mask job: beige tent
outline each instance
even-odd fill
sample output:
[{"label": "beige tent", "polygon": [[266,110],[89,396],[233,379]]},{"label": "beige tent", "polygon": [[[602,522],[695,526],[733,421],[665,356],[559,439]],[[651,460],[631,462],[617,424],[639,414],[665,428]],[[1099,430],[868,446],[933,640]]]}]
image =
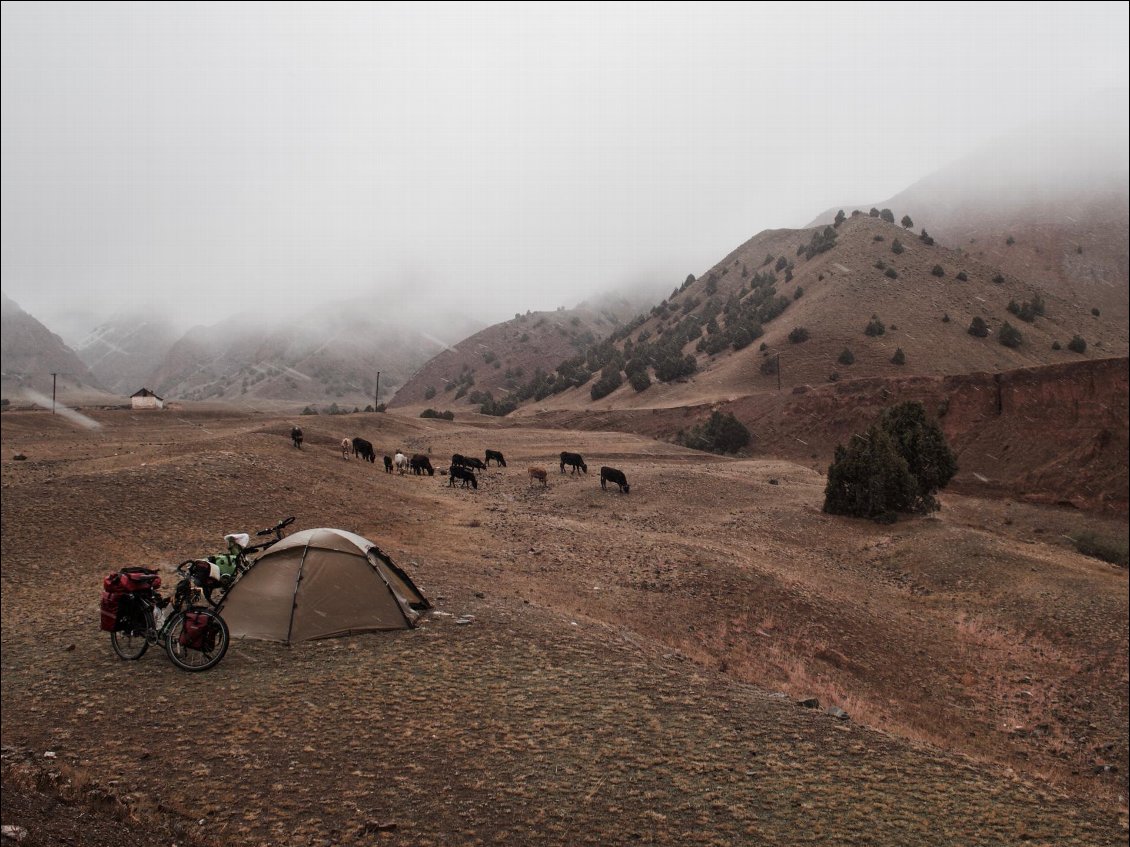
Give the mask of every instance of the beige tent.
[{"label": "beige tent", "polygon": [[231,590],[221,610],[233,636],[289,643],[373,631],[412,628],[423,610],[431,607],[406,574],[371,542],[360,536],[343,530],[323,528],[301,531],[268,548]]}]

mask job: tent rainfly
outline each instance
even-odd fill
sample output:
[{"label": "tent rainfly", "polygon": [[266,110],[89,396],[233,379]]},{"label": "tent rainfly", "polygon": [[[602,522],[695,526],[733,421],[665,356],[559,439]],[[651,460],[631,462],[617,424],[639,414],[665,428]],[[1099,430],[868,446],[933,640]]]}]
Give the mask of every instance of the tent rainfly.
[{"label": "tent rainfly", "polygon": [[321,527],[293,534],[267,549],[231,590],[221,610],[233,636],[288,643],[367,632],[412,628],[429,604],[408,576],[371,541],[348,531]]}]

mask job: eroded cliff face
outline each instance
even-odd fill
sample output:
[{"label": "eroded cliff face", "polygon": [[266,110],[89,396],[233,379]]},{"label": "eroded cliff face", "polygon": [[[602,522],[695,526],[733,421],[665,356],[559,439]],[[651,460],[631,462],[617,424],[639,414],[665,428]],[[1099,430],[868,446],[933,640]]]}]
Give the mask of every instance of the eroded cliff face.
[{"label": "eroded cliff face", "polygon": [[959,461],[959,472],[949,487],[966,493],[1010,497],[1036,502],[1069,504],[1083,509],[1127,512],[1129,481],[1127,467],[1130,368],[1126,357],[1012,370],[1001,373],[976,373],[944,377],[869,378],[813,387],[800,386],[781,394],[758,394],[706,406],[593,413],[575,412],[538,415],[538,423],[584,429],[621,429],[667,439],[707,418],[712,411],[733,412],[753,432],[752,451],[757,455],[782,456],[825,471],[837,445],[866,430],[886,407],[910,400],[921,402],[929,414],[936,415]]},{"label": "eroded cliff face", "polygon": [[979,473],[990,480],[980,484],[1001,489],[1002,493],[1040,502],[1061,502],[1086,507],[1127,511],[1128,391],[1128,359],[1118,358],[1018,370],[994,375],[971,375],[943,380],[942,389],[949,402],[942,423],[964,470],[960,484],[969,485],[968,473]]}]

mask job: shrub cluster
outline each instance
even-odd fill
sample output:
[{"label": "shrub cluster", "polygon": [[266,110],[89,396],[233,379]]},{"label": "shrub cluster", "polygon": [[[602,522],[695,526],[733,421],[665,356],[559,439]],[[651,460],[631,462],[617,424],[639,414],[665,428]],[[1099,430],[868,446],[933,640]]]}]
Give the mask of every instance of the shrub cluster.
[{"label": "shrub cluster", "polygon": [[735,453],[743,448],[749,443],[751,436],[750,430],[732,414],[715,411],[705,423],[695,426],[687,433],[680,433],[679,441],[689,448],[717,453]]},{"label": "shrub cluster", "polygon": [[421,418],[430,418],[448,420],[454,420],[454,413],[448,410],[441,412],[431,408],[426,408],[420,415]]},{"label": "shrub cluster", "polygon": [[1014,299],[1010,301],[1007,307],[1008,311],[1027,323],[1033,323],[1037,317],[1045,316],[1045,304],[1041,297],[1036,294],[1031,302],[1028,301],[1018,304]]},{"label": "shrub cluster", "polygon": [[1001,344],[1007,347],[1012,348],[1019,347],[1023,340],[1022,333],[1006,321],[1001,328],[998,334],[998,339]]},{"label": "shrub cluster", "polygon": [[885,410],[877,423],[870,427],[864,436],[854,436],[847,446],[837,445],[833,462],[828,471],[824,508],[827,513],[890,520],[898,513],[929,513],[939,507],[934,495],[945,486],[956,473],[957,463],[936,421],[928,420],[921,403],[908,402]]}]

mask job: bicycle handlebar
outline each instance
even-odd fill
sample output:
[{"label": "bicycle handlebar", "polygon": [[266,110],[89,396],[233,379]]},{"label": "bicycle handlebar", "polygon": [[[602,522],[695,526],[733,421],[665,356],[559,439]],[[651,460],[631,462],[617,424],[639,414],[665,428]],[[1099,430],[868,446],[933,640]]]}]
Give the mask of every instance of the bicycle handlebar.
[{"label": "bicycle handlebar", "polygon": [[267,536],[279,533],[283,529],[295,521],[295,516],[291,516],[284,519],[273,527],[266,528],[261,530],[256,533],[257,536]]}]

